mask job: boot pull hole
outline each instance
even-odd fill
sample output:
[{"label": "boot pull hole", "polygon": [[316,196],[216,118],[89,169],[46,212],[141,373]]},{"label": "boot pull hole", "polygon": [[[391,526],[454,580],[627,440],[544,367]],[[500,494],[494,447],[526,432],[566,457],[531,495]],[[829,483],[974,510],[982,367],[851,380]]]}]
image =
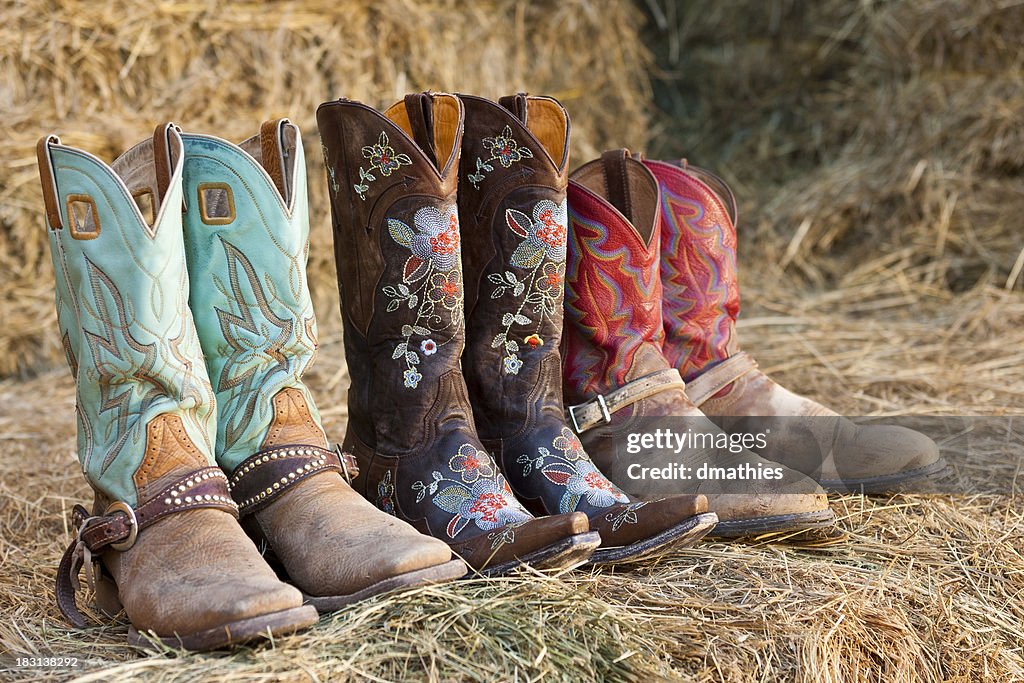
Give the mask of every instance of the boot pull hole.
[{"label": "boot pull hole", "polygon": [[152,226],[155,221],[155,208],[154,195],[152,189],[145,187],[132,192],[132,196],[136,203],[142,215],[144,220],[148,225]]},{"label": "boot pull hole", "polygon": [[77,194],[67,196],[67,211],[71,234],[74,239],[83,240],[95,239],[100,233],[100,225],[95,203],[89,195]]},{"label": "boot pull hole", "polygon": [[204,183],[198,186],[198,193],[201,218],[203,222],[209,225],[222,225],[230,223],[235,219],[235,210],[232,191],[229,185],[224,183]]}]

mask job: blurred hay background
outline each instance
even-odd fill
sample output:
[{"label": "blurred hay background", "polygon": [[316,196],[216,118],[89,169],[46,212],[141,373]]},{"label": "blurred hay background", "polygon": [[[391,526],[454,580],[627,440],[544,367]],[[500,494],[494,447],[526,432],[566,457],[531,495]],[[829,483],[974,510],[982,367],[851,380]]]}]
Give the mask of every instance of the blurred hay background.
[{"label": "blurred hay background", "polygon": [[[975,438],[973,454],[953,466],[1013,478],[1013,495],[833,497],[846,539],[827,546],[706,543],[654,565],[552,576],[473,581],[365,602],[326,618],[314,630],[264,647],[204,655],[140,657],[124,648],[124,624],[70,631],[52,603],[51,587],[72,504],[89,496],[74,459],[73,390],[59,359],[32,144],[50,130],[109,159],[165,118],[231,139],[247,137],[264,117],[290,115],[304,128],[314,216],[311,274],[323,329],[321,356],[310,378],[333,436],[344,431],[346,378],[313,109],[322,100],[345,94],[380,106],[418,88],[455,89],[495,96],[522,88],[560,96],[573,115],[577,163],[606,146],[621,145],[689,159],[724,174],[740,197],[744,345],[777,380],[849,414],[1024,415],[1024,252],[1021,123],[1024,113],[1024,6],[1009,1],[714,0],[411,2],[101,4],[66,2],[5,2],[0,36],[0,240],[0,372],[29,376],[0,381],[0,635],[0,676],[27,680],[544,681],[985,681],[1024,680],[1024,497],[1016,480],[1022,445],[1001,434]],[[82,666],[72,670],[24,669],[10,664],[12,654],[78,656]]]},{"label": "blurred hay background", "polygon": [[0,232],[0,358],[0,377],[62,363],[55,330],[52,282],[34,152],[35,140],[51,131],[108,161],[151,133],[157,123],[171,119],[184,128],[237,141],[253,135],[264,119],[286,115],[302,127],[310,178],[312,230],[311,280],[322,317],[329,321],[337,307],[323,166],[314,119],[317,104],[341,95],[383,108],[410,92],[426,89],[475,93],[494,98],[522,90],[556,96],[573,112],[575,158],[593,157],[616,134],[643,141],[647,135],[650,98],[646,74],[647,56],[636,37],[644,14],[630,2],[492,0],[481,2],[442,0],[305,0],[301,2],[96,2],[89,0],[3,0],[0,30]]}]

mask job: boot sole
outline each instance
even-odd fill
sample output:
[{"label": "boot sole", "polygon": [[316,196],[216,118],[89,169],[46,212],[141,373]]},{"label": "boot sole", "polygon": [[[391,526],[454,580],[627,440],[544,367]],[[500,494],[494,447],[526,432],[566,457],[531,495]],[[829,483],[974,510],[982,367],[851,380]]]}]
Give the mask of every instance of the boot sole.
[{"label": "boot sole", "polygon": [[711,532],[719,522],[717,514],[710,512],[696,515],[651,537],[636,542],[627,546],[600,548],[590,557],[589,564],[600,565],[626,561],[630,562],[648,560],[668,554],[677,549],[689,547]]},{"label": "boot sole", "polygon": [[404,573],[378,582],[351,594],[319,597],[303,593],[304,601],[321,613],[335,611],[350,604],[378,595],[398,590],[449,582],[463,577],[467,572],[466,564],[461,560],[453,560],[444,564]]},{"label": "boot sole", "polygon": [[883,476],[834,481],[823,480],[819,482],[820,486],[830,492],[841,493],[887,494],[902,492],[909,490],[915,482],[919,483],[931,479],[939,479],[949,468],[945,460],[941,458],[935,462],[923,467]]},{"label": "boot sole", "polygon": [[713,537],[724,538],[736,538],[768,534],[787,533],[819,529],[834,526],[836,520],[834,512],[830,509],[809,512],[786,514],[725,521],[719,521],[709,535]]},{"label": "boot sole", "polygon": [[270,639],[275,636],[289,635],[317,623],[319,618],[315,609],[311,606],[304,605],[299,607],[231,622],[213,628],[182,636],[156,636],[141,633],[133,626],[128,629],[128,645],[146,650],[160,650],[159,644],[171,648],[192,651],[203,651],[220,649],[261,639]]},{"label": "boot sole", "polygon": [[564,569],[581,565],[586,562],[600,545],[601,541],[599,533],[593,531],[570,536],[543,548],[527,553],[523,557],[479,570],[475,573],[487,577],[499,576],[508,573],[518,567],[528,565],[538,569]]}]

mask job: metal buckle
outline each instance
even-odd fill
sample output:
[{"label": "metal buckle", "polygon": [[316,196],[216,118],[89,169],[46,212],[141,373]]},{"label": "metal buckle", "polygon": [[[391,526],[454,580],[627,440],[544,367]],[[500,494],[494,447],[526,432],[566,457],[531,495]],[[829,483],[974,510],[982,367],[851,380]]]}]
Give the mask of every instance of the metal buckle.
[{"label": "metal buckle", "polygon": [[572,423],[574,430],[577,434],[581,434],[581,430],[576,418],[575,413],[575,408],[582,406],[569,406],[568,410],[569,418]]},{"label": "metal buckle", "polygon": [[[575,406],[569,406],[568,411],[570,420],[577,434],[582,434],[582,430],[578,422],[575,412],[576,408],[583,408],[589,405],[589,403],[582,404]],[[605,423],[611,423],[611,416],[607,404],[603,395],[598,394],[595,400],[600,408]]]},{"label": "metal buckle", "polygon": [[111,549],[122,552],[131,548],[134,544],[136,540],[138,532],[138,522],[133,508],[123,501],[116,501],[109,506],[104,512],[104,516],[109,516],[113,513],[118,512],[122,512],[128,517],[130,530],[128,538],[126,540],[110,544]]},{"label": "metal buckle", "polygon": [[353,479],[358,475],[358,468],[354,474],[350,470],[349,465],[349,461],[352,456],[342,450],[341,445],[336,443],[333,450],[338,456],[342,469],[342,475],[347,483],[351,484]]}]

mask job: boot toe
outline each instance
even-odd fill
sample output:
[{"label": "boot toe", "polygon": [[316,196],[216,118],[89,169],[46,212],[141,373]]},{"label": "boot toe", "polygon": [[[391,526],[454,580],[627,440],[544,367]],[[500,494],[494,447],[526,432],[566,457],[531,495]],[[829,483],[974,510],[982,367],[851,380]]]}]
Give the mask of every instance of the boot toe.
[{"label": "boot toe", "polygon": [[599,532],[602,540],[602,547],[627,546],[659,535],[690,520],[699,515],[708,511],[707,498],[701,494],[695,495],[679,495],[645,501],[639,504],[633,503],[619,505],[603,510],[591,520],[591,529]]},{"label": "boot toe", "polygon": [[[483,534],[453,546],[472,568],[479,570],[504,571],[520,564],[534,564],[538,566],[551,566],[544,561],[572,546],[576,540],[583,539],[590,545],[590,522],[584,513],[574,512],[531,519],[517,526],[512,525]],[[591,553],[597,546],[599,540],[588,549]]]}]

